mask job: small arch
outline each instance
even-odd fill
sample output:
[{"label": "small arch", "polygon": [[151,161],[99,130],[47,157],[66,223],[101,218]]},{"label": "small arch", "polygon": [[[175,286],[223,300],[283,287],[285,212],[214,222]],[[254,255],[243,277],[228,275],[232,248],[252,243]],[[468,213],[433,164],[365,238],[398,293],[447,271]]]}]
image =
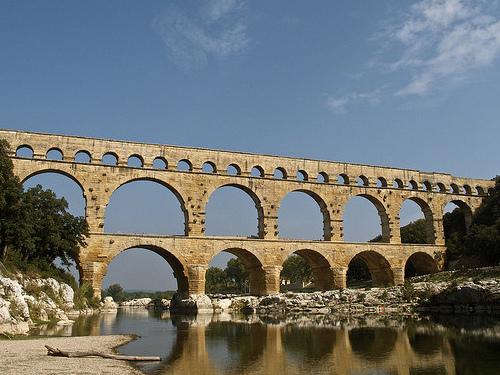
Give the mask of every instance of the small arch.
[{"label": "small arch", "polygon": [[137,154],[134,154],[130,156],[127,161],[127,166],[135,168],[142,168],[144,164],[144,160],[143,160],[142,156],[141,156]]},{"label": "small arch", "polygon": [[423,183],[423,191],[432,192],[433,190],[432,184],[428,181],[426,179]]},{"label": "small arch", "polygon": [[483,187],[478,185],[479,186],[476,186],[477,195],[483,196],[484,194],[485,196],[485,191]]},{"label": "small arch", "polygon": [[345,174],[339,174],[338,178],[337,179],[337,183],[339,184],[348,185],[350,182],[349,177]]},{"label": "small arch", "polygon": [[387,187],[388,185],[387,180],[383,177],[379,177],[377,180],[377,187]]},{"label": "small arch", "polygon": [[153,161],[152,165],[154,170],[155,169],[161,170],[165,170],[168,168],[168,164],[166,159],[163,157],[156,157]]},{"label": "small arch", "polygon": [[238,164],[232,163],[227,167],[227,171],[226,169],[228,175],[237,176],[241,175],[241,169]]},{"label": "small arch", "polygon": [[251,295],[266,295],[267,285],[264,269],[263,269],[261,260],[254,254],[246,249],[240,248],[227,248],[216,254],[212,258],[209,263],[210,263],[220,254],[224,252],[231,254],[238,258],[243,264],[248,275],[248,290]]},{"label": "small arch", "polygon": [[404,188],[404,184],[402,180],[398,178],[397,178],[395,179],[394,179],[393,183],[393,187],[396,188],[400,188],[400,189]]},{"label": "small arch", "polygon": [[62,151],[58,148],[57,147],[53,147],[48,150],[46,154],[46,159],[49,160],[58,161],[62,161],[63,159],[63,155]]},{"label": "small arch", "polygon": [[489,196],[493,196],[495,193],[495,189],[493,188],[488,188],[488,194]]},{"label": "small arch", "polygon": [[102,158],[102,164],[113,166],[116,166],[118,163],[118,156],[116,153],[112,152],[108,152],[104,154]]},{"label": "small arch", "polygon": [[424,275],[434,273],[439,271],[438,265],[436,261],[429,254],[422,252],[416,252],[409,257],[405,263],[405,269],[404,274],[405,278]]},{"label": "small arch", "polygon": [[177,171],[191,172],[192,170],[192,163],[187,159],[182,159],[178,161],[177,166]]},{"label": "small arch", "polygon": [[277,179],[287,179],[287,173],[285,169],[281,167],[277,167],[275,170],[273,177]]},{"label": "small arch", "polygon": [[[348,270],[348,277],[349,275],[349,270],[352,266],[354,262],[362,261],[366,266],[369,272],[371,279],[371,284],[374,286],[387,286],[394,285],[394,279],[392,270],[389,263],[385,257],[377,252],[373,251],[362,251],[354,256],[349,263]],[[349,276],[347,279],[348,285],[350,284]]]},{"label": "small arch", "polygon": [[440,192],[444,193],[446,192],[446,188],[444,184],[440,182],[436,184],[437,191]]},{"label": "small arch", "polygon": [[303,170],[298,170],[296,175],[296,179],[299,181],[305,182],[308,181],[308,173]]},{"label": "small arch", "polygon": [[414,180],[410,180],[408,184],[408,188],[412,190],[418,190],[418,185],[416,181]]},{"label": "small arch", "polygon": [[451,183],[450,186],[450,192],[455,194],[459,194],[460,192],[460,190],[457,184],[453,183]]},{"label": "small arch", "polygon": [[92,158],[90,152],[86,150],[81,150],[76,152],[74,157],[74,161],[78,163],[91,163]]},{"label": "small arch", "polygon": [[325,172],[319,172],[317,178],[317,182],[320,183],[328,183],[329,181],[329,175]]},{"label": "small arch", "polygon": [[356,182],[357,186],[369,186],[369,181],[367,177],[363,175],[359,175],[361,176],[357,177]]},{"label": "small arch", "polygon": [[472,195],[472,189],[469,185],[465,184],[463,187],[465,194],[470,195]]},{"label": "small arch", "polygon": [[16,150],[16,157],[23,158],[27,158],[31,159],[34,157],[34,153],[33,148],[29,145],[20,145]]},{"label": "small arch", "polygon": [[251,176],[254,177],[264,177],[265,175],[264,169],[261,166],[257,165],[251,169]]},{"label": "small arch", "polygon": [[217,172],[216,164],[214,162],[210,161],[206,161],[202,166],[202,170],[204,173],[208,173],[212,174]]}]

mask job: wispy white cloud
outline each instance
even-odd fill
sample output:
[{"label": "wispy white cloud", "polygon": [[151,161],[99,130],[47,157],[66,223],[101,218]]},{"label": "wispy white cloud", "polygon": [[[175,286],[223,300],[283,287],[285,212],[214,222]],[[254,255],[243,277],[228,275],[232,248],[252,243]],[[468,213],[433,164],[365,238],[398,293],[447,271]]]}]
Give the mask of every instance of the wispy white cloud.
[{"label": "wispy white cloud", "polygon": [[197,9],[197,13],[189,13],[178,8],[171,7],[153,21],[153,29],[158,33],[165,45],[169,59],[184,70],[190,70],[206,63],[211,57],[223,58],[244,51],[249,45],[250,39],[248,35],[244,17],[245,1],[241,0],[208,0],[204,7]]},{"label": "wispy white cloud", "polygon": [[327,107],[334,112],[338,114],[347,113],[347,107],[353,104],[358,103],[367,103],[371,105],[377,104],[381,101],[382,89],[377,89],[369,92],[356,92],[345,95],[339,96],[328,96],[326,102]]},{"label": "wispy white cloud", "polygon": [[[410,97],[415,96],[423,97],[451,87],[470,78],[476,72],[493,64],[500,55],[500,20],[498,15],[499,1],[473,0],[422,0],[411,5],[409,9],[401,14],[396,22],[387,22],[383,30],[371,39],[378,43],[377,59],[372,60],[368,65],[368,70],[360,72],[363,76],[372,75],[377,68],[384,72],[383,78],[386,83],[384,87],[365,93],[353,93],[327,98],[327,106],[336,113],[345,113],[353,103],[365,103],[378,104],[388,96]],[[393,56],[392,60],[380,61],[381,56]],[[352,75],[353,79],[358,75]]]},{"label": "wispy white cloud", "polygon": [[403,50],[398,59],[389,66],[392,70],[405,72],[411,76],[407,84],[396,92],[397,95],[424,95],[437,88],[466,79],[473,71],[492,64],[500,54],[500,21],[485,11],[485,2],[468,0],[423,0],[413,5],[407,15],[403,17],[402,22],[397,23],[387,30],[386,36],[401,46]]}]

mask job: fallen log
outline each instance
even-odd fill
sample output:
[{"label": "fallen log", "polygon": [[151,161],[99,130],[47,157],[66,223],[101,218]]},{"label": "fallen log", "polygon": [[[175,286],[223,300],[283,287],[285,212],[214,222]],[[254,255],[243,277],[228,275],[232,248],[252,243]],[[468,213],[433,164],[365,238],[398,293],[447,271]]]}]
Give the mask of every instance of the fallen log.
[{"label": "fallen log", "polygon": [[64,357],[71,358],[94,357],[100,357],[108,359],[122,360],[131,361],[159,361],[162,359],[158,356],[134,356],[118,355],[102,353],[94,351],[80,352],[69,352],[65,351],[45,345],[47,351],[47,355],[52,356]]}]

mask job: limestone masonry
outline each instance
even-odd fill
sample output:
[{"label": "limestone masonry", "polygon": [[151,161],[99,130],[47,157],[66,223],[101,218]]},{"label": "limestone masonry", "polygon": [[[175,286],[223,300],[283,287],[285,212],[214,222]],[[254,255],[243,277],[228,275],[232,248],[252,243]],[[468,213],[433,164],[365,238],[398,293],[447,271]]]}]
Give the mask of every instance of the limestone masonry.
[{"label": "limestone masonry", "polygon": [[[100,294],[101,284],[109,264],[120,252],[137,247],[149,249],[161,255],[172,266],[180,294],[204,294],[205,273],[212,258],[222,251],[233,253],[241,259],[249,272],[251,293],[258,295],[278,293],[280,285],[280,273],[284,260],[293,253],[303,256],[311,266],[316,287],[322,290],[345,287],[347,267],[353,258],[358,257],[366,262],[375,284],[382,285],[402,284],[406,265],[409,261],[419,273],[435,272],[442,267],[444,259],[443,209],[448,202],[455,202],[463,211],[468,224],[472,214],[494,185],[494,181],[457,177],[442,173],[305,159],[205,149],[6,130],[0,130],[0,137],[9,141],[15,174],[23,181],[39,173],[54,172],[67,176],[79,185],[86,201],[86,216],[91,232],[87,240],[88,246],[81,250],[78,265],[82,281],[91,283],[96,294]],[[104,220],[107,206],[113,192],[124,184],[139,180],[155,181],[171,190],[179,200],[185,217],[185,236],[158,236],[104,233]],[[235,237],[214,237],[205,235],[205,207],[212,193],[222,186],[233,186],[246,192],[254,200],[258,215],[258,234],[257,238]],[[281,200],[291,191],[305,192],[317,202],[323,215],[323,241],[291,240],[279,238],[278,211]],[[343,211],[348,200],[355,196],[362,196],[374,204],[380,216],[382,231],[382,243],[350,243],[343,241]],[[427,228],[427,244],[401,244],[399,211],[406,198],[416,202],[424,212]],[[57,149],[62,160],[48,160],[47,153]],[[116,165],[102,164],[103,155],[116,160]],[[140,162],[138,167],[127,166],[130,157]],[[19,149],[32,155],[20,156]]]}]

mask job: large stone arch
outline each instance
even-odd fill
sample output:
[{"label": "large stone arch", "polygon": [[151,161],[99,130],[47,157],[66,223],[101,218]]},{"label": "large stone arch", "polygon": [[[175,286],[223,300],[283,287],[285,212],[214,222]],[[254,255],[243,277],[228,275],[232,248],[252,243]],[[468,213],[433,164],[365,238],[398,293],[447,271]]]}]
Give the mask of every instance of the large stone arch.
[{"label": "large stone arch", "polygon": [[264,238],[264,211],[262,205],[262,200],[255,191],[251,188],[241,184],[237,183],[224,183],[216,186],[207,194],[207,198],[205,203],[204,211],[206,215],[206,208],[209,201],[213,194],[218,190],[225,187],[232,187],[240,190],[247,194],[251,198],[255,205],[257,212],[257,234],[258,238]]},{"label": "large stone arch", "polygon": [[332,233],[331,216],[326,203],[324,199],[318,193],[308,189],[295,189],[288,191],[283,195],[281,196],[279,201],[281,207],[281,203],[290,193],[297,192],[303,193],[310,197],[315,201],[319,208],[322,216],[323,222],[323,240],[328,241],[332,240]]},{"label": "large stone arch", "polygon": [[[140,177],[128,179],[124,181],[121,181],[109,189],[105,209],[106,210],[111,200],[113,194],[119,189],[124,186],[135,182],[139,182],[143,181],[155,183],[160,185],[164,187],[174,194],[178,201],[180,205],[184,218],[184,234],[187,236],[189,233],[189,212],[186,205],[186,200],[180,192],[181,190],[171,184],[159,179],[145,176],[146,177]],[[106,212],[104,212],[103,217],[103,223],[104,225]]]},{"label": "large stone arch", "polygon": [[414,253],[407,258],[404,264],[405,266],[404,270],[405,274],[405,278],[414,276],[418,276],[437,272],[439,271],[439,267],[438,263],[432,256],[427,253],[419,251]]},{"label": "large stone arch", "polygon": [[367,250],[365,251],[361,251],[355,254],[347,263],[347,270],[353,260],[362,260],[367,267],[370,273],[372,280],[373,286],[383,286],[394,285],[395,281],[394,276],[391,265],[387,259],[381,254],[375,251],[371,250]]},{"label": "large stone arch", "polygon": [[314,283],[316,289],[321,290],[330,290],[336,288],[335,281],[335,277],[334,272],[332,268],[331,262],[324,255],[319,252],[315,250],[309,249],[301,249],[288,253],[283,262],[290,256],[294,254],[303,257],[309,265],[311,269],[312,276]]},{"label": "large stone arch", "polygon": [[381,242],[388,243],[390,242],[391,233],[390,232],[390,220],[385,206],[379,199],[379,198],[373,195],[365,193],[360,193],[358,194],[353,194],[344,202],[343,206],[342,217],[344,217],[346,207],[350,200],[351,199],[358,196],[366,199],[372,203],[375,207],[378,213],[380,220],[381,229],[381,233],[382,237]]},{"label": "large stone arch", "polygon": [[435,232],[434,227],[434,214],[431,208],[427,202],[423,199],[415,196],[411,196],[404,199],[401,203],[399,210],[400,213],[403,205],[406,200],[409,200],[415,203],[419,206],[421,210],[424,215],[426,236],[426,244],[435,244],[436,240]]},{"label": "large stone arch", "polygon": [[239,258],[243,264],[249,276],[249,292],[253,295],[265,295],[268,289],[265,271],[263,267],[263,262],[258,255],[248,250],[238,247],[232,247],[217,251],[208,262],[209,264],[215,256],[222,252],[227,252]]},{"label": "large stone arch", "polygon": [[119,255],[131,249],[143,249],[151,251],[159,255],[169,264],[173,271],[174,276],[177,281],[178,293],[183,295],[187,295],[189,291],[189,276],[187,264],[182,257],[170,251],[159,245],[141,241],[140,240],[133,243],[128,243],[124,246],[116,246],[111,249],[105,262],[103,263],[100,275],[94,276],[94,288],[98,287],[101,288],[102,282],[107,272],[107,270],[112,261]]}]

